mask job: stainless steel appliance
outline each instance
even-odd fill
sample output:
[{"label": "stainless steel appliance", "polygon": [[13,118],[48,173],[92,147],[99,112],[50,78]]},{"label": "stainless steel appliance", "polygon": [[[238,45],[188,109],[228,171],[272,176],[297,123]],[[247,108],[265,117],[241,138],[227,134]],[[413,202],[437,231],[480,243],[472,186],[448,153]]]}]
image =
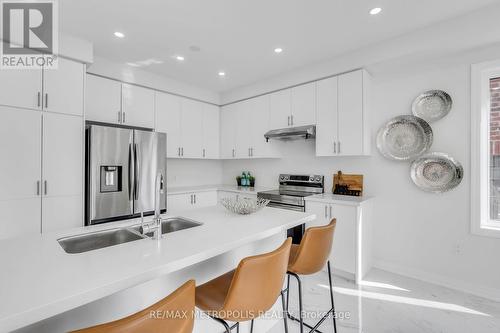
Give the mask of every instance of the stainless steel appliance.
[{"label": "stainless steel appliance", "polygon": [[[305,202],[304,198],[311,195],[324,193],[324,176],[318,175],[302,175],[280,174],[279,179],[279,190],[264,191],[258,192],[257,197],[270,200],[269,207],[273,207],[304,212],[305,210]],[[304,225],[301,225],[292,229],[288,230],[288,236],[293,238],[293,243],[299,243],[304,231]]]},{"label": "stainless steel appliance", "polygon": [[[86,207],[85,226],[138,216],[142,211],[146,215],[153,215],[155,206],[155,181],[159,172],[166,179],[166,134],[130,128],[105,126],[94,124],[88,124],[86,128]],[[160,199],[160,207],[162,211],[166,211],[166,191],[163,190]]]}]

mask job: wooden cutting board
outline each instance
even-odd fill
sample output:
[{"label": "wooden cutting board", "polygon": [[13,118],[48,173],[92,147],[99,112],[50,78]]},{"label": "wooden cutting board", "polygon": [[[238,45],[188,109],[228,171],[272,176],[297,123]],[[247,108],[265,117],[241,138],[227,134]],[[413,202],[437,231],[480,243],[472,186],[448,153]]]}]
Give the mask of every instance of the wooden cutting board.
[{"label": "wooden cutting board", "polygon": [[363,188],[363,175],[353,174],[345,174],[340,171],[338,173],[334,175],[333,179],[333,183],[332,192],[334,191],[335,187],[335,185],[347,185],[349,188],[349,190],[353,190],[360,191],[362,196]]}]

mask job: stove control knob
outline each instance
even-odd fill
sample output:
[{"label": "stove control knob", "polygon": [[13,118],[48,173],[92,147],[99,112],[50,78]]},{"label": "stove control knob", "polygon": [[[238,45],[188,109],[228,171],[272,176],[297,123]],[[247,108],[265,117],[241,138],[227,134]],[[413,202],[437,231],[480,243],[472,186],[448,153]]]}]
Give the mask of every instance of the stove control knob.
[{"label": "stove control knob", "polygon": [[316,178],[316,181],[318,181],[318,183],[321,179],[318,175]]},{"label": "stove control knob", "polygon": [[285,180],[289,180],[289,176],[285,176]]},{"label": "stove control knob", "polygon": [[312,181],[310,182],[314,181],[314,177],[312,175],[309,179],[309,181]]},{"label": "stove control knob", "polygon": [[284,176],[282,176],[281,175],[280,180],[284,180]]}]

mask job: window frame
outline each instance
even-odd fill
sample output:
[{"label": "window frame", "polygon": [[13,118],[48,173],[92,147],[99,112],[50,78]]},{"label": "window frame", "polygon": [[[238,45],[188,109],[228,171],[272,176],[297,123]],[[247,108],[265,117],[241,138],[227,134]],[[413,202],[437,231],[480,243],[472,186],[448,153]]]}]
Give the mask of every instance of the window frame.
[{"label": "window frame", "polygon": [[500,77],[500,61],[493,61],[471,65],[471,194],[471,232],[476,235],[500,238],[500,221],[494,223],[490,218],[490,169],[489,165],[490,151],[490,114],[491,108],[490,79]]}]

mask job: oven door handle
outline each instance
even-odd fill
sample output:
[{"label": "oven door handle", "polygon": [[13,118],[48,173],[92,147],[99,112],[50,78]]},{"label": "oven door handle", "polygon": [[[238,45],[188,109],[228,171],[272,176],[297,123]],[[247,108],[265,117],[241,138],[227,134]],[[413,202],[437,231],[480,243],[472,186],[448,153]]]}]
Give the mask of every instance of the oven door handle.
[{"label": "oven door handle", "polygon": [[303,206],[299,206],[289,205],[271,201],[270,203],[269,201],[268,207],[279,208],[289,210],[304,212],[305,211],[305,207]]}]

